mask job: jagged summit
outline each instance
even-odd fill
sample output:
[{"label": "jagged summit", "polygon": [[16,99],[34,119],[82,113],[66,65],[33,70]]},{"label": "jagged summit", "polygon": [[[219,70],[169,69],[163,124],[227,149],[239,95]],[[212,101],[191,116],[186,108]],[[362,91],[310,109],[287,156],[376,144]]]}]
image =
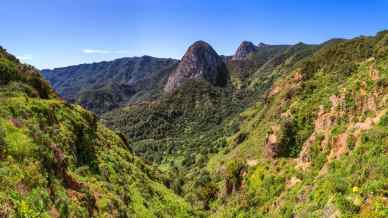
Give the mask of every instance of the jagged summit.
[{"label": "jagged summit", "polygon": [[252,43],[253,42],[247,41],[243,41],[240,45],[232,59],[233,60],[242,60],[246,58],[247,56],[253,52],[257,51],[257,48],[259,48]]},{"label": "jagged summit", "polygon": [[190,49],[188,50],[202,47],[207,48],[211,48],[213,50],[211,46],[206,42],[202,40],[199,40],[195,42],[188,48]]},{"label": "jagged summit", "polygon": [[262,42],[261,42],[256,46],[260,48],[261,47],[263,47],[268,46],[268,45]]},{"label": "jagged summit", "polygon": [[227,81],[227,70],[222,58],[218,55],[216,51],[206,42],[202,41],[197,41],[191,45],[182,58],[179,64],[169,77],[164,89],[166,92],[170,92],[174,90],[180,86],[188,80],[197,79],[203,79],[209,82],[213,85],[218,86],[224,86]]}]

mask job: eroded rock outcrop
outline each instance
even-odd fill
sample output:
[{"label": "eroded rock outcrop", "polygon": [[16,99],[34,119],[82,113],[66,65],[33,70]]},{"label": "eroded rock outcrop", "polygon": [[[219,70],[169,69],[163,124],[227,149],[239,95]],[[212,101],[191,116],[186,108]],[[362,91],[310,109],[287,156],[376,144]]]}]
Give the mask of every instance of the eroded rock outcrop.
[{"label": "eroded rock outcrop", "polygon": [[232,59],[233,60],[243,60],[247,58],[250,54],[257,51],[258,47],[256,46],[251,42],[247,41],[243,41],[240,45]]},{"label": "eroded rock outcrop", "polygon": [[171,92],[182,85],[189,80],[205,80],[215,86],[225,86],[228,80],[228,76],[227,69],[223,60],[209,44],[203,41],[198,41],[191,45],[183,57],[181,61],[177,67],[172,73],[169,77],[164,89],[167,92]]},{"label": "eroded rock outcrop", "polygon": [[272,130],[267,134],[265,146],[265,153],[268,158],[273,158],[279,156],[279,155],[281,152],[280,140],[278,138],[278,134],[280,127],[278,126],[274,126],[270,129]]}]

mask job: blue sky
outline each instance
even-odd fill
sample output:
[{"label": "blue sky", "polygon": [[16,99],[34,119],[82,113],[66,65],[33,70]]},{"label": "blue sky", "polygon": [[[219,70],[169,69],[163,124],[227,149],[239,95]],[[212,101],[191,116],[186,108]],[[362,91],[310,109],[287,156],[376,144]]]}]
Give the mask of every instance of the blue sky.
[{"label": "blue sky", "polygon": [[334,37],[349,38],[360,35],[372,35],[381,30],[388,29],[388,1],[382,0],[269,0],[154,0],[10,0],[1,2],[0,11],[0,45],[27,62],[39,68],[48,68],[113,59],[119,57],[149,55],[160,57],[180,58],[191,43],[197,40],[204,40],[210,43],[219,54],[232,54],[242,40],[275,44],[304,42],[309,43],[319,43]]}]

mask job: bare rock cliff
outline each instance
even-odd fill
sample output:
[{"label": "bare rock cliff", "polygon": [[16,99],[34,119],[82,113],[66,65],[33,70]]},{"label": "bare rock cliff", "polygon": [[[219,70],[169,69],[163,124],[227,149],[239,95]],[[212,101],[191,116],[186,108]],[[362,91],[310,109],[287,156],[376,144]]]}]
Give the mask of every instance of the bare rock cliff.
[{"label": "bare rock cliff", "polygon": [[181,60],[181,61],[177,67],[170,75],[164,89],[167,92],[171,92],[189,80],[205,80],[215,86],[225,86],[227,82],[228,78],[227,70],[225,64],[223,60],[209,44],[203,41],[198,41],[189,47],[189,48]]}]

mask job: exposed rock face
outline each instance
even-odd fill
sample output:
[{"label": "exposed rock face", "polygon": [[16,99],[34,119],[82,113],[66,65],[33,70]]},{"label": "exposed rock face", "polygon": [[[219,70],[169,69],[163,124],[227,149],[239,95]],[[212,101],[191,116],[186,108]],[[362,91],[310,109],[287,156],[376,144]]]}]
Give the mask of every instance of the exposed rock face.
[{"label": "exposed rock face", "polygon": [[279,131],[280,127],[278,126],[272,126],[271,131],[267,134],[265,148],[265,153],[268,158],[273,158],[279,156],[279,155],[281,152],[280,140],[279,140],[277,135]]},{"label": "exposed rock face", "polygon": [[209,82],[213,85],[218,86],[222,86],[226,85],[228,79],[228,75],[227,71],[226,66],[223,60],[209,44],[203,41],[197,41],[189,48],[183,57],[181,61],[177,67],[172,73],[169,77],[164,89],[167,92],[175,91],[174,90],[179,87],[187,81],[195,79],[198,80],[203,79]]},{"label": "exposed rock face", "polygon": [[243,41],[240,45],[232,59],[233,60],[243,60],[247,58],[249,54],[250,54],[257,51],[258,47],[256,46],[251,42],[247,41]]}]

